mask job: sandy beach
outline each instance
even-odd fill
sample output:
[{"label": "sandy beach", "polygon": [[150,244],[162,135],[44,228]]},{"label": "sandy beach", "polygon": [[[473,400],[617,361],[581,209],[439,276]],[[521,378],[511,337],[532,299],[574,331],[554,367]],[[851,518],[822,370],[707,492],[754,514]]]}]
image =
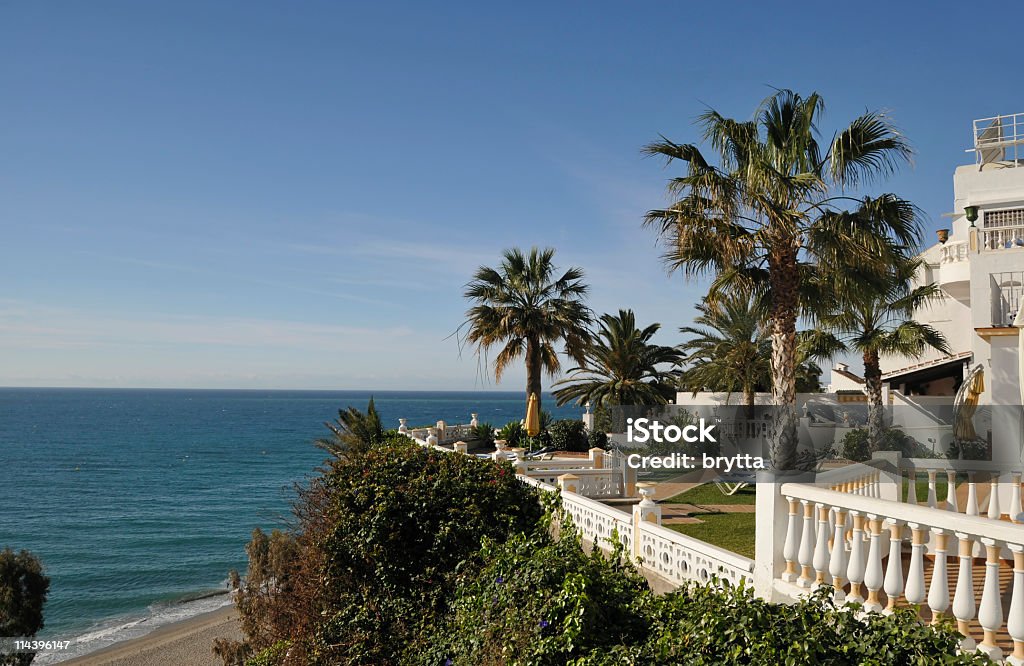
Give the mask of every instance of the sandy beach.
[{"label": "sandy beach", "polygon": [[221,666],[222,662],[211,651],[214,639],[219,638],[242,639],[242,634],[236,610],[231,606],[162,627],[142,637],[115,644],[107,648],[61,663],[77,666]]}]

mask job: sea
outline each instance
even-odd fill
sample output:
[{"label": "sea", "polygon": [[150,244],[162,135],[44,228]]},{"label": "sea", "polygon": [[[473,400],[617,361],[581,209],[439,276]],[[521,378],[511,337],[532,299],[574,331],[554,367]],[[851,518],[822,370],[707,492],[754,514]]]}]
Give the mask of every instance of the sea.
[{"label": "sea", "polygon": [[[70,641],[68,649],[40,654],[35,663],[55,663],[145,634],[158,627],[228,605],[227,576],[231,568],[245,573],[245,547],[255,526],[266,530],[289,526],[296,485],[306,483],[328,455],[312,442],[328,433],[324,424],[350,405],[364,410],[371,395],[386,427],[396,427],[404,417],[412,428],[437,422],[469,423],[471,413],[496,426],[524,417],[524,392],[302,391],[274,390],[159,390],[0,388],[0,548],[27,549],[40,558],[52,584],[44,611],[45,626],[36,639]],[[583,410],[573,406],[556,407],[550,396],[544,396],[544,408],[558,418],[578,418]]]}]

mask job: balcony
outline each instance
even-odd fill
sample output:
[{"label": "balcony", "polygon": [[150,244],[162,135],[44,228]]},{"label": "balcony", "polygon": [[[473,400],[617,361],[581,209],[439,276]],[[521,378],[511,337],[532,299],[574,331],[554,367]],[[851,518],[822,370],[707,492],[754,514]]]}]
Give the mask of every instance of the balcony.
[{"label": "balcony", "polygon": [[990,275],[992,314],[992,326],[997,327],[1007,327],[1012,326],[1020,305],[1021,298],[1024,294],[1024,271],[994,273]]}]

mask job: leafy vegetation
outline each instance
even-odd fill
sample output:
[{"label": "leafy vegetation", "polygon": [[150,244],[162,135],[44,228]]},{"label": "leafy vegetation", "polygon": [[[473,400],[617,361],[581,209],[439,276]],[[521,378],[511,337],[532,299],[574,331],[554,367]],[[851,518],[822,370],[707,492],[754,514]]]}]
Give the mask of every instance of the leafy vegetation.
[{"label": "leafy vegetation", "polygon": [[598,322],[598,329],[592,341],[584,350],[584,362],[570,370],[566,378],[556,382],[553,393],[559,405],[569,403],[599,405],[664,405],[674,397],[675,367],[680,362],[681,354],[674,348],[655,344],[650,341],[660,328],[660,324],[652,324],[641,330],[637,328],[633,310],[619,310],[618,315],[604,314]]},{"label": "leafy vegetation", "polygon": [[844,458],[857,462],[862,462],[870,459],[874,451],[899,451],[902,457],[919,458],[932,458],[937,457],[932,451],[913,438],[897,428],[887,428],[882,430],[877,438],[873,438],[869,430],[862,428],[856,428],[846,433],[842,441],[840,455]]},{"label": "leafy vegetation", "polygon": [[848,271],[850,278],[871,285],[894,256],[917,244],[922,229],[915,209],[890,193],[857,202],[871,215],[853,216],[835,207],[843,199],[842,190],[890,173],[911,156],[911,148],[883,113],[867,112],[836,133],[826,145],[820,145],[818,122],[825,105],[818,93],[803,96],[790,90],[778,90],[762,102],[751,120],[736,120],[709,109],[697,121],[718,162],[709,161],[696,144],[679,144],[663,137],[645,148],[646,153],[685,165],[683,174],[670,180],[667,191],[676,199],[670,206],[649,211],[645,222],[657,229],[665,244],[667,265],[690,276],[709,275],[712,279],[709,297],[713,302],[732,290],[747,293],[765,310],[772,347],[772,391],[774,403],[782,410],[772,445],[773,464],[779,469],[797,468],[796,369],[798,365],[797,320],[833,296],[821,274],[836,270]]},{"label": "leafy vegetation", "polygon": [[385,433],[372,396],[364,413],[351,406],[344,410],[339,410],[339,415],[335,422],[324,422],[325,427],[331,432],[331,436],[315,440],[316,445],[334,455],[339,457],[349,454],[357,454],[368,449],[372,443],[381,439]]},{"label": "leafy vegetation", "polygon": [[[836,340],[843,349],[849,348],[860,353],[864,364],[864,376],[869,402],[868,431],[872,450],[881,450],[884,426],[883,417],[882,377],[880,356],[895,355],[914,359],[919,358],[930,348],[945,354],[951,353],[945,337],[932,326],[914,321],[913,316],[919,309],[941,298],[942,293],[937,284],[914,285],[915,276],[924,268],[924,259],[897,255],[881,274],[881,283],[858,284],[851,282],[848,274],[840,270],[829,276],[836,297],[830,301],[831,307],[818,315],[820,325],[841,337]],[[864,217],[880,214],[877,206],[862,206],[850,215]]]},{"label": "leafy vegetation", "polygon": [[[26,549],[16,553],[9,547],[0,552],[0,638],[31,638],[44,627],[43,609],[48,595],[50,580],[44,573],[42,565],[38,558]],[[34,658],[33,652],[4,653],[4,646],[0,644],[0,665],[23,666],[29,664]]]},{"label": "leafy vegetation", "polygon": [[[667,595],[654,595],[619,547],[614,553],[586,552],[557,494],[542,495],[517,480],[510,465],[419,447],[394,433],[385,433],[364,448],[330,460],[295,504],[296,527],[267,534],[257,529],[248,547],[249,571],[244,581],[233,575],[246,641],[217,643],[225,663],[270,666],[289,664],[516,664],[561,665],[667,663],[706,664],[882,664],[986,664],[984,656],[956,654],[957,636],[949,627],[924,626],[911,611],[861,616],[834,607],[825,590],[794,605],[775,605],[753,597],[749,590],[692,585]],[[676,529],[745,553],[744,536],[752,541],[754,514],[717,514],[704,517],[704,525]]]},{"label": "leafy vegetation", "polygon": [[565,451],[584,452],[591,448],[587,431],[584,423],[579,419],[568,419],[556,421],[549,426],[547,431],[549,438],[550,444],[555,450]]},{"label": "leafy vegetation", "polygon": [[590,339],[591,310],[583,303],[588,291],[582,269],[573,266],[559,276],[554,263],[554,250],[533,248],[526,255],[519,248],[507,249],[498,268],[479,267],[463,295],[474,304],[466,313],[465,330],[462,340],[471,345],[486,359],[487,352],[494,347],[501,347],[493,362],[495,380],[500,382],[502,375],[512,362],[525,357],[527,376],[526,395],[535,394],[541,401],[541,379],[543,372],[554,378],[562,368],[555,345],[564,343],[564,353],[581,366],[585,360],[585,352]]}]

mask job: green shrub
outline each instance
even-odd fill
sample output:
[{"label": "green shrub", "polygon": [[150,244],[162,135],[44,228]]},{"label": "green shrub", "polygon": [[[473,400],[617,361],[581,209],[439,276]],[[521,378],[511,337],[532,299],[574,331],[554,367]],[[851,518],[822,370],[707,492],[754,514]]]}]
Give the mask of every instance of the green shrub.
[{"label": "green shrub", "polygon": [[990,459],[988,443],[982,440],[964,441],[956,441],[954,440],[947,449],[946,453],[946,457],[952,460],[962,459],[965,460],[986,460]]},{"label": "green shrub", "polygon": [[471,429],[471,438],[487,446],[491,446],[494,444],[495,436],[495,430],[491,423],[480,423]]},{"label": "green shrub", "polygon": [[550,425],[547,432],[550,438],[550,445],[557,450],[583,452],[590,448],[585,424],[579,419],[568,419],[556,421]]},{"label": "green shrub", "polygon": [[858,428],[850,431],[845,434],[842,440],[841,456],[846,459],[856,462],[862,462],[867,460],[871,457],[869,433],[866,429]]},{"label": "green shrub", "polygon": [[[382,664],[407,662],[406,651],[417,651],[427,628],[436,625],[447,612],[456,571],[468,572],[479,565],[478,551],[484,538],[501,544],[510,534],[532,531],[543,513],[535,490],[517,481],[510,465],[419,447],[403,436],[388,435],[364,452],[329,461],[322,477],[316,478],[296,508],[300,525],[294,536],[297,550],[274,579],[256,586],[239,606],[250,643],[249,653],[258,653],[284,640],[292,640],[288,662],[318,664]],[[261,570],[271,558],[261,539],[256,537],[250,551],[250,569]]]},{"label": "green shrub", "polygon": [[503,544],[488,543],[482,551],[487,564],[483,568],[459,578],[451,613],[446,622],[436,627],[416,663],[432,666],[447,664],[466,666],[509,664],[550,665],[561,664],[620,645],[637,643],[646,636],[645,618],[636,601],[648,594],[646,582],[630,564],[617,557],[607,557],[599,552],[585,553],[575,532],[564,531],[561,539],[553,539],[543,528],[529,535],[514,536]]},{"label": "green shrub", "polygon": [[427,665],[527,664],[538,665],[609,666],[623,664],[683,664],[695,666],[760,666],[824,664],[835,666],[873,665],[988,664],[988,658],[977,654],[957,655],[958,637],[948,621],[935,628],[921,622],[914,610],[903,608],[890,615],[871,613],[864,615],[834,606],[829,586],[794,604],[774,604],[754,597],[750,588],[692,584],[666,595],[654,595],[632,567],[618,556],[584,552],[574,530],[562,529],[561,540],[553,540],[544,530],[484,547],[485,566],[459,577],[452,610],[445,622],[435,627],[416,663]]},{"label": "green shrub", "polygon": [[593,429],[587,433],[588,441],[588,448],[598,448],[607,449],[609,444],[609,440],[608,436],[605,432]]},{"label": "green shrub", "polygon": [[[42,563],[30,552],[24,549],[16,553],[9,547],[0,552],[0,637],[11,638],[31,638],[44,627],[43,609],[48,595],[50,580],[43,572]],[[0,664],[22,665],[30,663],[34,657],[34,653],[14,653],[8,654],[2,651],[4,646],[0,643]]]},{"label": "green shrub", "polygon": [[873,451],[899,451],[902,457],[919,458],[931,458],[936,457],[932,451],[898,428],[887,428],[882,431],[876,446],[872,446],[868,429],[858,428],[847,432],[842,441],[841,457],[857,462],[862,462],[871,458]]},{"label": "green shrub", "polygon": [[504,440],[509,447],[519,447],[527,436],[525,429],[520,421],[510,421],[497,432],[496,439]]}]

